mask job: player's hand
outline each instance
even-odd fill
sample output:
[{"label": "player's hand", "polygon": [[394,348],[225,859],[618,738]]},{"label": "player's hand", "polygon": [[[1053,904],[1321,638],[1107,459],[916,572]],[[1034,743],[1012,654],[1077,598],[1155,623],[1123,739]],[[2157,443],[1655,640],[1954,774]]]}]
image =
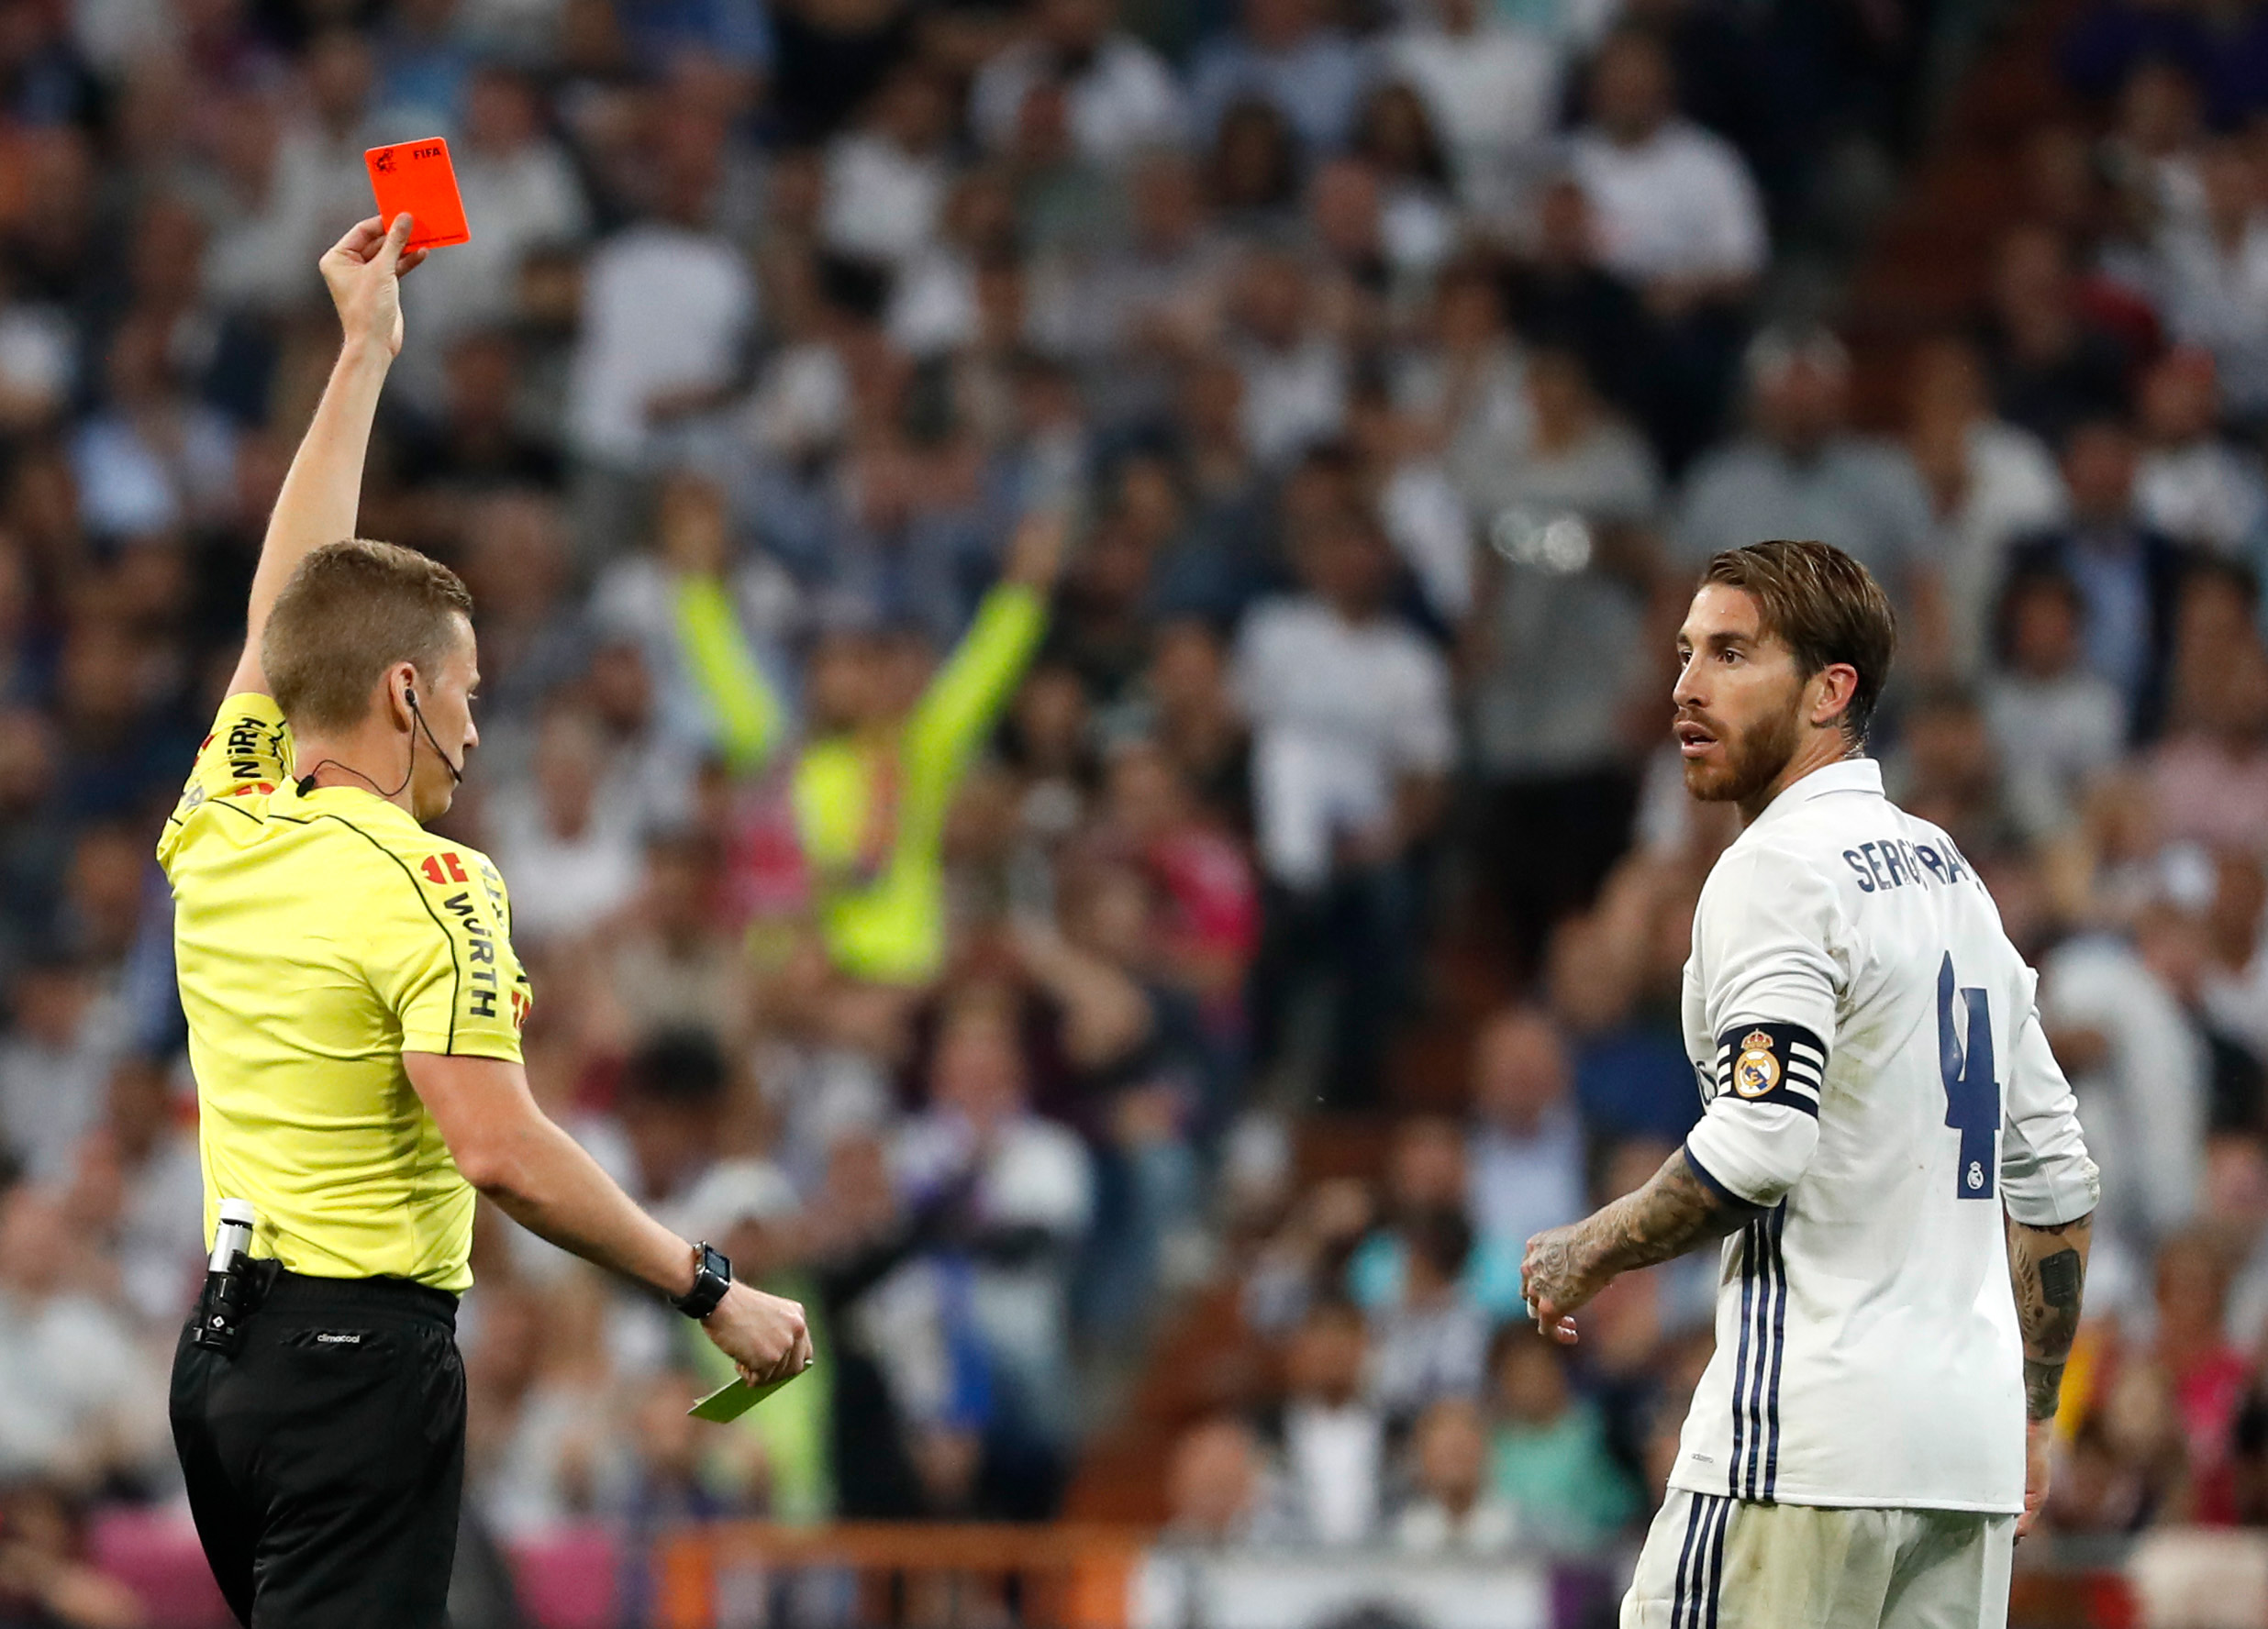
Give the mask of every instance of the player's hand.
[{"label": "player's hand", "polygon": [[810,1366],[813,1353],[804,1309],[795,1302],[768,1294],[736,1281],[702,1324],[712,1342],[738,1365],[742,1378],[753,1386],[793,1377]]},{"label": "player's hand", "polygon": [[386,229],[377,216],[369,217],[353,227],[320,259],[319,267],[349,341],[377,341],[385,344],[389,355],[398,355],[405,336],[398,294],[399,280],[425,260],[427,249],[405,250],[404,246],[414,227],[413,218],[405,212]]},{"label": "player's hand", "polygon": [[1575,1344],[1579,1336],[1573,1314],[1603,1289],[1606,1281],[1588,1268],[1591,1254],[1581,1224],[1549,1230],[1529,1239],[1522,1265],[1522,1291],[1539,1331],[1563,1346]]},{"label": "player's hand", "polygon": [[2027,1420],[2027,1458],[2024,1508],[2016,1528],[2016,1537],[2019,1540],[2029,1535],[2036,1527],[2050,1490],[2051,1468],[2051,1449],[2054,1422],[2052,1417],[2043,1420]]}]

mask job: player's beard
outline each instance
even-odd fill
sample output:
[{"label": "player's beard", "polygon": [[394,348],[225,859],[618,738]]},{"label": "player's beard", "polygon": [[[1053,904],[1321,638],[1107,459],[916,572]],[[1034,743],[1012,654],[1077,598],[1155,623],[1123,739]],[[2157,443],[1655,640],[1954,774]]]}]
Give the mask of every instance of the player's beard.
[{"label": "player's beard", "polygon": [[1687,791],[1699,802],[1747,803],[1769,786],[1793,759],[1800,744],[1799,715],[1794,704],[1773,712],[1743,731],[1727,731],[1704,715],[1691,715],[1692,720],[1711,730],[1722,750],[1722,763],[1686,759],[1682,765]]}]

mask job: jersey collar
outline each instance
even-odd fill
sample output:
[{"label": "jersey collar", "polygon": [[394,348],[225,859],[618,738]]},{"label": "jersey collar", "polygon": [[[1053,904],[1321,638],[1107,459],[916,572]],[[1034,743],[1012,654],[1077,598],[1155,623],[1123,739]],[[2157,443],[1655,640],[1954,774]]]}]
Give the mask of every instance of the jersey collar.
[{"label": "jersey collar", "polygon": [[1780,792],[1751,826],[1751,831],[1815,799],[1835,793],[1854,792],[1884,796],[1884,787],[1880,764],[1868,757],[1836,761],[1807,774]]}]

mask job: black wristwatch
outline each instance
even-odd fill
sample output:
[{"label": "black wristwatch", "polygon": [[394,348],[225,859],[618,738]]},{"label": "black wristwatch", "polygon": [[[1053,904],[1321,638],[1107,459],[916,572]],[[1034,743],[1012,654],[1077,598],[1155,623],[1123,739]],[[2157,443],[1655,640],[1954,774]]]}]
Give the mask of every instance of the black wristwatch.
[{"label": "black wristwatch", "polygon": [[729,1259],[705,1241],[698,1246],[694,1284],[685,1295],[670,1298],[672,1305],[682,1313],[697,1320],[706,1319],[721,1302],[732,1283]]}]

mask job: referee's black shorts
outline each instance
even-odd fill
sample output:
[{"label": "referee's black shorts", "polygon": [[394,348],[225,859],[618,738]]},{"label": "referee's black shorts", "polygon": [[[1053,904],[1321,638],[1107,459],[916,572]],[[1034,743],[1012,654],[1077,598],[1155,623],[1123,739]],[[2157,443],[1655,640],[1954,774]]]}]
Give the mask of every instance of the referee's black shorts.
[{"label": "referee's black shorts", "polygon": [[403,1280],[322,1280],[280,1272],[259,1308],[245,1317],[242,1346],[232,1358],[195,1346],[185,1327],[174,1358],[169,1413],[195,1524],[217,1579],[238,1620],[261,1629],[440,1629],[457,1538],[464,1461],[465,1386],[454,1336],[455,1296]]}]

